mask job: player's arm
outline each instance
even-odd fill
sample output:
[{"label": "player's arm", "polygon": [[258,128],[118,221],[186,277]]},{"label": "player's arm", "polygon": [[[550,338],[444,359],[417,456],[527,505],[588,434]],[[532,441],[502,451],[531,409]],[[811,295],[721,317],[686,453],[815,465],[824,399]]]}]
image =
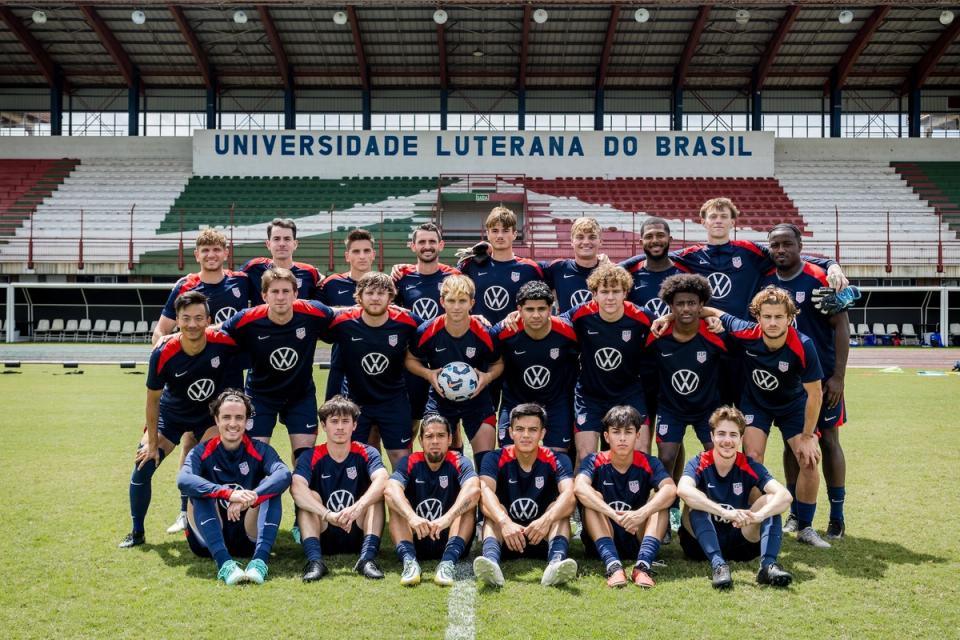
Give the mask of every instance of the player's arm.
[{"label": "player's arm", "polygon": [[161,315],[155,328],[151,339],[151,343],[154,347],[163,337],[172,333],[176,327],[176,320],[163,315]]},{"label": "player's arm", "polygon": [[292,478],[291,487],[290,491],[296,506],[301,510],[313,513],[319,516],[321,520],[327,521],[326,515],[331,512],[325,506],[322,500],[312,491],[306,478],[298,474],[294,474]]},{"label": "player's arm", "polygon": [[389,474],[382,465],[376,471],[371,474],[371,484],[364,493],[354,504],[335,515],[338,526],[342,526],[349,529],[350,525],[360,517],[369,506],[382,502],[384,499],[384,491],[389,479]]},{"label": "player's arm", "polygon": [[771,516],[781,514],[788,509],[792,501],[792,497],[788,489],[771,477],[763,487],[763,491],[768,497],[766,503],[759,509],[750,511],[752,521],[759,523]]},{"label": "player's arm", "polygon": [[147,445],[137,450],[136,461],[138,465],[138,469],[142,469],[143,465],[150,459],[154,459],[156,464],[159,464],[159,452],[158,431],[159,411],[160,399],[162,395],[162,390],[148,389],[145,410],[145,425],[147,437]]},{"label": "player's arm", "polygon": [[491,364],[486,372],[475,370],[478,377],[478,387],[470,397],[475,397],[485,389],[489,384],[503,373],[504,367],[504,363],[502,357]]},{"label": "player's arm", "polygon": [[268,452],[265,456],[265,466],[268,471],[268,475],[262,479],[253,491],[257,494],[257,498],[251,506],[255,506],[272,498],[281,494],[289,488],[291,483],[291,471],[275,452],[272,453]]},{"label": "player's arm", "polygon": [[829,408],[833,408],[838,405],[843,395],[845,376],[850,346],[849,324],[848,315],[845,311],[831,317],[830,321],[834,334],[835,363],[833,374],[827,381],[824,389],[825,399]]},{"label": "player's arm", "polygon": [[805,466],[815,466],[819,460],[820,456],[816,429],[822,403],[822,392],[820,379],[809,382],[804,382],[803,386],[807,395],[804,412],[804,424],[803,431],[799,436],[799,444],[797,451],[800,463]]},{"label": "player's arm", "polygon": [[408,524],[418,538],[423,539],[429,536],[431,531],[430,522],[416,513],[405,494],[405,486],[394,477],[390,477],[384,489],[384,499],[392,514],[402,517]]},{"label": "player's arm", "polygon": [[697,488],[693,478],[685,474],[679,481],[677,488],[677,494],[690,509],[701,511],[717,516],[726,520],[730,512],[713,501],[703,492]]},{"label": "player's arm", "polygon": [[439,518],[430,522],[430,538],[439,539],[443,532],[451,527],[454,521],[463,514],[475,510],[480,497],[481,487],[479,478],[474,475],[462,483],[456,500],[449,510]]},{"label": "player's arm", "polygon": [[592,486],[592,480],[586,475],[580,472],[577,476],[574,482],[574,489],[575,497],[583,507],[597,512],[612,520],[616,520],[618,514],[604,500],[601,493]]},{"label": "player's arm", "polygon": [[442,396],[442,392],[439,388],[437,378],[440,369],[432,370],[430,369],[408,349],[405,358],[405,365],[406,369],[415,375],[422,378],[430,383],[436,393]]},{"label": "player's arm", "polygon": [[177,485],[182,494],[194,498],[206,498],[225,499],[229,500],[235,491],[225,486],[210,481],[199,475],[200,465],[200,458],[203,447],[195,447],[187,457],[177,476]]},{"label": "player's arm", "polygon": [[526,537],[530,544],[537,545],[546,538],[553,523],[561,519],[566,519],[571,515],[576,504],[576,495],[574,489],[574,480],[568,477],[558,482],[559,495],[545,510],[541,516],[529,524],[524,531]]},{"label": "player's arm", "polygon": [[[526,544],[523,527],[512,521],[496,494],[496,478],[483,473],[480,478],[481,486],[481,493],[480,504],[482,512],[488,521],[494,523],[499,527],[504,541],[508,548],[516,552],[522,552]],[[483,462],[493,456],[489,453]]]},{"label": "player's arm", "polygon": [[653,498],[648,499],[646,503],[637,509],[622,514],[618,519],[621,526],[631,534],[635,534],[651,515],[668,509],[676,497],[676,484],[657,459],[652,459],[655,472],[653,483],[659,480]]}]

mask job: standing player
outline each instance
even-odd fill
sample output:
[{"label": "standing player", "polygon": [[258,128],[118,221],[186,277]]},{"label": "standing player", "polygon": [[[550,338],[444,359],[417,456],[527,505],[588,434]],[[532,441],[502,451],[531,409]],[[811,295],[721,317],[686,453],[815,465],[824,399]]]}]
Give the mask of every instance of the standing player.
[{"label": "standing player", "polygon": [[662,218],[650,216],[640,226],[642,255],[632,257],[620,263],[633,277],[633,285],[626,299],[641,308],[652,318],[657,318],[668,312],[667,306],[659,296],[660,286],[667,277],[686,272],[672,262],[669,254],[672,238],[668,222]]},{"label": "standing player", "polygon": [[241,269],[250,277],[250,292],[252,304],[257,305],[264,303],[260,292],[263,273],[273,267],[289,269],[295,276],[298,286],[298,298],[308,300],[317,298],[317,292],[321,279],[319,270],[311,264],[294,261],[293,255],[298,247],[297,226],[291,218],[275,218],[267,226],[267,237],[266,246],[271,256],[270,258],[262,257],[251,259]]},{"label": "standing player", "polygon": [[[281,495],[290,485],[291,474],[274,449],[267,444],[251,440],[244,431],[253,406],[249,399],[239,391],[230,389],[220,394],[211,406],[219,435],[191,452],[177,478],[180,489],[190,497],[188,544],[195,555],[213,558],[218,566],[218,579],[231,586],[245,581],[262,585],[268,573],[267,561],[276,538],[282,514]],[[234,559],[233,555],[253,557],[245,572]]]},{"label": "standing player", "polygon": [[[667,510],[676,497],[676,487],[670,475],[657,458],[636,450],[636,442],[643,418],[632,406],[615,406],[603,417],[604,437],[610,447],[609,451],[587,456],[582,463],[574,485],[576,495],[583,508],[584,529],[581,536],[588,554],[598,556],[604,564],[608,587],[626,586],[627,581],[621,558],[628,557],[637,558],[630,580],[639,587],[654,587],[651,569],[668,526]],[[656,492],[651,500],[651,491]]]},{"label": "standing player", "polygon": [[602,230],[597,220],[591,217],[581,217],[574,221],[570,234],[574,258],[554,260],[548,263],[540,263],[546,283],[555,291],[559,313],[564,313],[577,306],[590,300],[590,293],[586,283],[589,276],[600,262],[600,250],[602,243]]},{"label": "standing player", "polygon": [[131,532],[120,544],[121,549],[145,543],[144,522],[152,494],[152,477],[160,463],[179,443],[186,432],[192,434],[195,441],[202,441],[217,435],[207,402],[224,389],[229,364],[237,352],[236,343],[224,334],[209,328],[210,318],[206,297],[194,289],[178,296],[174,304],[179,332],[156,347],[150,357],[147,380],[146,426],[135,457],[135,466],[130,480],[129,495],[133,524]]},{"label": "standing player", "polygon": [[569,458],[564,454],[558,454],[538,445],[544,436],[546,417],[543,408],[535,404],[521,404],[514,408],[510,417],[510,434],[514,444],[489,454],[483,461],[481,471],[481,506],[485,519],[482,532],[482,555],[474,560],[474,571],[478,578],[493,586],[503,587],[504,579],[500,565],[502,544],[506,544],[508,557],[542,558],[548,561],[541,580],[543,586],[552,586],[565,583],[577,577],[577,562],[568,557],[570,530],[569,518],[576,504]]},{"label": "standing player", "polygon": [[385,490],[385,500],[391,511],[389,525],[398,556],[403,565],[401,584],[407,586],[419,584],[421,575],[418,559],[440,559],[433,581],[440,586],[452,586],[454,582],[454,565],[471,546],[475,528],[474,511],[480,497],[480,484],[472,465],[462,454],[451,450],[452,432],[449,422],[439,415],[429,415],[424,418],[419,437],[423,452],[413,453],[398,464]]},{"label": "standing player", "polygon": [[376,562],[385,517],[383,493],[389,476],[376,450],[369,446],[350,440],[361,410],[354,403],[341,396],[336,396],[321,406],[318,415],[326,436],[326,442],[301,455],[296,465],[291,492],[299,509],[298,520],[303,537],[302,544],[307,561],[302,576],[303,582],[312,582],[320,579],[328,572],[321,554],[360,553],[354,570],[369,579],[382,579],[384,574]]},{"label": "standing player", "polygon": [[760,569],[756,578],[758,583],[786,588],[792,581],[792,576],[777,563],[782,540],[782,514],[791,502],[790,494],[762,465],[739,451],[745,424],[744,415],[734,407],[722,406],[710,416],[712,449],[699,454],[687,462],[677,490],[685,505],[679,542],[689,558],[710,560],[713,574],[712,583],[716,589],[732,588],[731,574],[727,560],[748,561],[760,556]]},{"label": "standing player", "polygon": [[[817,289],[829,286],[825,272],[819,267],[801,259],[802,243],[800,230],[792,224],[781,224],[773,228],[768,236],[770,251],[777,266],[763,281],[763,285],[773,284],[792,293],[799,311],[796,320],[797,329],[812,340],[817,351],[824,374],[822,383],[824,396],[817,427],[820,437],[823,471],[830,507],[827,539],[841,539],[845,534],[844,512],[846,463],[839,437],[839,427],[846,423],[847,414],[843,396],[845,373],[849,351],[849,336],[848,315],[845,310],[828,317],[814,306],[814,293]],[[799,469],[793,452],[786,446],[784,452],[784,464],[788,488],[795,495]],[[796,501],[784,529],[789,532],[797,530]]]}]

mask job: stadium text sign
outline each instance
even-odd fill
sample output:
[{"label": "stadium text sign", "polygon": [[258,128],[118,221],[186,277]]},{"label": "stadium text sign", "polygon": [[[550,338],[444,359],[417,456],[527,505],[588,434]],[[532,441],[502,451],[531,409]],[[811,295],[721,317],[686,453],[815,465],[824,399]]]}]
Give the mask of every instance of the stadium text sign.
[{"label": "stadium text sign", "polygon": [[330,178],[350,175],[416,176],[458,173],[523,173],[550,177],[577,176],[608,177],[652,176],[768,177],[774,174],[774,135],[767,132],[637,132],[285,132],[196,131],[193,138],[194,173],[200,175],[275,176],[313,176]]}]

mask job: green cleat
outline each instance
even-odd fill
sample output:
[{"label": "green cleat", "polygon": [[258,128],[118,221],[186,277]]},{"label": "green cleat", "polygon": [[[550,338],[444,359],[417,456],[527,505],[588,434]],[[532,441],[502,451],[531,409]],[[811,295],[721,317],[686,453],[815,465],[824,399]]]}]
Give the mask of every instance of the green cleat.
[{"label": "green cleat", "polygon": [[400,584],[404,586],[414,586],[420,584],[421,580],[421,567],[415,559],[409,557],[404,559],[402,572],[400,580]]},{"label": "green cleat", "polygon": [[301,534],[299,526],[295,525],[291,529],[291,533],[294,543],[301,546]]},{"label": "green cleat", "polygon": [[261,559],[253,559],[247,566],[244,574],[247,581],[258,585],[263,583],[268,573],[268,566]]},{"label": "green cleat", "polygon": [[433,579],[434,583],[440,586],[452,586],[455,582],[455,566],[453,562],[449,561],[441,561],[438,565]]},{"label": "green cleat", "polygon": [[246,581],[247,577],[240,565],[235,560],[230,560],[223,565],[218,572],[217,579],[222,581],[228,586],[234,586]]},{"label": "green cleat", "polygon": [[669,511],[670,526],[670,530],[675,533],[679,531],[682,521],[681,510],[678,508],[671,508]]}]

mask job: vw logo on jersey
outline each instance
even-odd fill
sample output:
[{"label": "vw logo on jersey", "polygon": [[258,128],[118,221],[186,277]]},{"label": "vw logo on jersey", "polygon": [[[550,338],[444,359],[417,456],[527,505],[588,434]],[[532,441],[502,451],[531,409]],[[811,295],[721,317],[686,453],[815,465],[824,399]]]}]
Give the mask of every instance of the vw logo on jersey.
[{"label": "vw logo on jersey", "polygon": [[[238,312],[235,308],[227,306],[220,309],[215,313],[214,320],[214,324],[221,324],[225,322]],[[235,289],[234,291],[239,292]]]},{"label": "vw logo on jersey", "polygon": [[640,488],[639,480],[630,480],[628,483],[628,489],[633,493],[638,493]]},{"label": "vw logo on jersey", "polygon": [[607,504],[615,511],[620,512],[624,512],[632,510],[631,505],[622,501],[614,501]]},{"label": "vw logo on jersey", "polygon": [[772,391],[778,388],[779,382],[777,378],[771,373],[762,369],[753,369],[751,376],[753,381],[756,386],[762,390],[767,391]]},{"label": "vw logo on jersey", "polygon": [[570,303],[571,307],[575,307],[585,303],[592,299],[592,293],[586,289],[579,289],[571,294],[570,299]]},{"label": "vw logo on jersey", "polygon": [[605,371],[612,371],[618,368],[622,361],[622,355],[620,351],[611,347],[605,347],[598,350],[595,354],[595,361],[598,367]]},{"label": "vw logo on jersey", "polygon": [[437,316],[439,309],[436,301],[430,298],[425,297],[419,298],[412,303],[412,312],[424,320],[431,320]]},{"label": "vw logo on jersey", "polygon": [[496,311],[502,310],[507,307],[509,300],[509,294],[505,288],[499,285],[495,285],[490,287],[484,292],[483,297],[485,305],[491,310]]},{"label": "vw logo on jersey", "polygon": [[387,356],[378,352],[367,353],[362,359],[361,364],[363,369],[368,375],[375,376],[381,374],[387,369],[389,362]]},{"label": "vw logo on jersey", "polygon": [[523,373],[523,378],[526,385],[532,389],[542,389],[550,382],[550,372],[546,367],[539,365],[534,365],[525,369]]},{"label": "vw logo on jersey", "polygon": [[[224,487],[233,491],[238,490],[242,490],[245,488],[241,485],[236,483],[225,484]],[[224,509],[228,509],[230,504],[229,499],[225,498],[218,499],[218,504]]]},{"label": "vw logo on jersey", "polygon": [[215,386],[213,380],[206,378],[202,378],[191,383],[187,389],[187,395],[189,399],[195,402],[201,402],[206,400],[212,396]]},{"label": "vw logo on jersey", "polygon": [[688,395],[697,390],[699,383],[699,377],[694,371],[687,369],[680,369],[672,374],[671,379],[671,385],[676,392],[682,395]]},{"label": "vw logo on jersey", "polygon": [[668,313],[670,308],[668,306],[661,298],[657,297],[648,301],[645,306],[646,310],[653,316],[658,318]]},{"label": "vw logo on jersey", "polygon": [[326,502],[326,507],[332,511],[338,512],[353,505],[354,503],[354,496],[350,491],[343,489],[338,489],[331,493]]},{"label": "vw logo on jersey", "polygon": [[732,285],[730,277],[723,273],[716,272],[709,274],[707,279],[711,287],[712,296],[713,298],[722,299],[729,295],[731,291]]},{"label": "vw logo on jersey", "polygon": [[278,371],[286,371],[294,367],[298,361],[298,355],[296,351],[289,347],[280,347],[272,352],[269,357],[269,361],[272,367]]},{"label": "vw logo on jersey", "polygon": [[534,500],[524,497],[515,500],[510,504],[509,511],[510,515],[514,520],[529,521],[536,518],[540,512],[537,504]]},{"label": "vw logo on jersey", "polygon": [[442,516],[443,506],[440,500],[435,498],[427,498],[419,503],[415,510],[417,515],[427,520],[435,520]]}]

